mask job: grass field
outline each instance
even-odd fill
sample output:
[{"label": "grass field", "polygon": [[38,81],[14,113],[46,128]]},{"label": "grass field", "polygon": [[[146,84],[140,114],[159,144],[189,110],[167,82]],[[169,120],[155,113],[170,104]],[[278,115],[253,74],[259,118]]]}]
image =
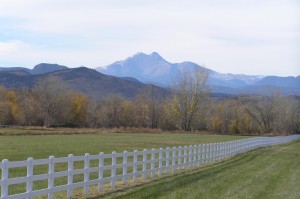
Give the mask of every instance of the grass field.
[{"label": "grass field", "polygon": [[300,198],[300,191],[299,187],[300,179],[300,141],[288,144],[258,149],[245,154],[241,154],[233,158],[226,161],[192,171],[165,178],[139,186],[125,189],[103,195],[95,198],[140,199],[149,199],[153,198],[166,199],[174,199],[178,198],[193,199],[266,199],[296,199]]},{"label": "grass field", "polygon": [[[29,157],[36,159],[42,159],[47,158],[52,155],[56,157],[65,157],[69,154],[82,155],[86,153],[95,154],[99,154],[99,152],[110,153],[113,151],[119,152],[128,151],[148,149],[154,148],[193,145],[193,144],[210,143],[248,138],[244,136],[205,135],[195,134],[177,134],[164,133],[160,134],[140,133],[119,133],[103,132],[102,130],[88,129],[29,129],[0,129],[0,155],[0,159],[9,159],[10,161],[25,160]],[[26,176],[26,168],[10,169],[9,178]],[[20,193],[25,191],[26,184],[20,184],[18,185],[12,185],[9,189],[10,194]],[[48,167],[46,166],[36,166],[34,169],[34,175],[48,173]],[[34,182],[34,189],[42,189],[47,187],[47,180]],[[56,164],[55,171],[60,171],[67,170],[67,164]],[[57,178],[55,185],[61,185],[66,184],[67,177]],[[79,175],[73,178],[75,182],[82,181],[84,175]],[[83,168],[83,162],[78,162],[73,168]],[[90,175],[91,180],[97,176]],[[110,173],[104,174],[104,176]]]},{"label": "grass field", "polygon": [[[138,133],[111,133],[82,129],[83,134],[80,134],[80,129],[58,130],[56,131],[52,130],[42,131],[40,130],[0,129],[5,136],[0,136],[0,159],[9,159],[10,161],[19,160],[24,160],[31,156],[36,159],[47,158],[52,155],[59,157],[65,157],[69,154],[79,155],[83,155],[86,153],[95,154],[99,154],[100,152],[109,153],[113,151],[119,152],[148,149],[154,148],[180,146],[205,143],[209,143],[225,141],[248,138],[245,136],[235,136],[213,135],[185,134],[160,134]],[[16,134],[17,131],[19,136],[11,136]],[[50,135],[47,135],[49,132],[54,134]],[[70,134],[73,132],[78,134]]]}]

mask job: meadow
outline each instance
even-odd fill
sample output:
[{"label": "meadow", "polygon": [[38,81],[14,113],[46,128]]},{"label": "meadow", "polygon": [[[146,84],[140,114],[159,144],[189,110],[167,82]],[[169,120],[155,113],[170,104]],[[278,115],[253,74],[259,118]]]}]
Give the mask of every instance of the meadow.
[{"label": "meadow", "polygon": [[80,155],[84,155],[85,153],[98,154],[101,152],[110,153],[114,151],[118,152],[138,150],[166,147],[181,146],[186,146],[195,144],[220,142],[247,138],[247,136],[231,136],[207,134],[202,135],[198,134],[164,133],[132,133],[120,131],[112,131],[92,129],[35,129],[26,128],[22,129],[0,129],[0,151],[0,159],[9,159],[10,161],[21,160],[25,160],[29,157],[32,157],[36,159],[47,158],[52,155],[56,157],[65,157],[69,154]]},{"label": "meadow", "polygon": [[[50,156],[61,157],[66,157],[70,154],[81,156],[86,153],[95,154],[99,154],[100,152],[109,153],[113,151],[119,152],[128,151],[177,146],[185,146],[204,143],[212,143],[247,138],[246,136],[231,136],[207,134],[167,133],[133,133],[116,130],[111,131],[92,129],[67,129],[19,128],[13,129],[9,128],[0,130],[0,159],[7,159],[11,161],[25,160],[29,157],[36,159],[44,159]],[[9,176],[11,178],[26,176],[26,168],[11,169]],[[13,185],[9,187],[9,194],[24,192],[27,184],[23,184]],[[46,166],[36,166],[34,169],[34,175],[48,173],[48,167]],[[37,181],[33,186],[34,190],[47,188],[47,180]],[[59,164],[55,166],[55,172],[67,170],[67,164]],[[63,177],[55,181],[55,185],[62,185],[66,183],[67,178]],[[84,175],[77,175],[74,179],[75,182],[82,181]],[[83,162],[79,162],[74,165],[75,168],[83,168]],[[96,174],[89,177],[93,179],[97,178]],[[109,175],[109,171],[103,175],[105,176]],[[98,162],[91,162],[92,165]]]},{"label": "meadow", "polygon": [[93,198],[139,199],[153,198],[166,199],[179,199],[183,198],[188,199],[249,199],[295,199],[300,198],[300,191],[299,187],[300,177],[300,140],[292,143],[263,148],[258,149],[247,153],[238,155],[231,159],[195,170],[164,178],[144,185],[138,186],[117,192],[112,192],[103,196]]},{"label": "meadow", "polygon": [[[202,199],[221,198],[261,198],[265,199],[272,198],[300,198],[300,192],[298,188],[300,180],[300,140],[292,143],[270,147],[256,149],[247,153],[238,155],[225,161],[191,170],[181,172],[172,176],[166,175],[153,181],[149,180],[135,184],[131,183],[125,186],[117,184],[116,190],[111,190],[108,183],[104,192],[99,193],[96,187],[91,187],[92,192],[87,198],[116,198],[122,199],[141,198],[186,198],[191,199],[198,198]],[[219,142],[247,138],[247,136],[216,135],[212,134],[162,133],[143,133],[114,130],[88,129],[67,129],[18,128],[14,129],[0,129],[0,159],[19,160],[26,160],[29,156],[36,159],[47,158],[52,155],[56,157],[65,157],[69,154],[80,155],[87,153],[96,154],[100,152],[109,153],[113,151],[121,152],[125,150],[129,151],[155,148],[191,145],[195,144]],[[24,191],[26,184],[11,186],[8,193],[13,194]],[[26,168],[13,170],[9,177],[17,177],[26,175]],[[48,181],[40,181],[34,184],[34,189],[46,188]],[[46,173],[48,168],[42,166],[35,169],[34,174]],[[54,171],[61,171],[67,169],[66,165],[58,164]],[[74,198],[85,198],[82,193],[82,189],[78,189]],[[58,185],[65,184],[66,178],[61,178],[54,182]],[[57,193],[54,198],[66,198],[65,193]],[[76,176],[73,181],[82,181],[83,176]],[[79,163],[74,166],[81,169],[83,165]],[[93,178],[98,176],[89,176]]]}]

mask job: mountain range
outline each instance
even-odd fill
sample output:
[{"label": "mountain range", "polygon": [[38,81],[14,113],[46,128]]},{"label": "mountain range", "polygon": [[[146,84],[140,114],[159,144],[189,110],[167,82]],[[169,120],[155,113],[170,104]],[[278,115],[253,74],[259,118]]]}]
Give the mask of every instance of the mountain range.
[{"label": "mountain range", "polygon": [[84,67],[74,68],[68,68],[63,66],[50,64],[38,64],[33,70],[29,71],[23,68],[15,68],[0,70],[0,85],[1,85],[7,88],[21,88],[25,87],[30,88],[34,87],[38,79],[47,77],[54,76],[58,77],[68,84],[72,90],[86,94],[89,98],[95,101],[99,100],[114,94],[120,94],[128,99],[134,99],[136,95],[147,89],[147,87],[151,86],[155,88],[159,95],[163,96],[169,93],[169,90],[153,85],[145,84],[135,79],[131,78],[120,78],[100,73],[95,70]]},{"label": "mountain range", "polygon": [[43,74],[47,73],[61,70],[68,69],[68,67],[56,64],[41,63],[37,65],[32,69],[33,70],[27,68],[21,67],[0,67],[0,73],[1,71],[4,72],[21,71],[26,72],[33,75]]},{"label": "mountain range", "polygon": [[267,76],[255,75],[233,74],[228,74],[220,73],[204,67],[192,62],[187,61],[179,63],[171,63],[164,59],[158,53],[154,52],[150,54],[138,53],[124,60],[115,62],[107,66],[97,67],[96,70],[102,73],[119,77],[133,77],[145,83],[150,82],[157,85],[166,87],[170,86],[180,72],[185,69],[190,69],[197,68],[208,74],[208,87],[212,89],[213,92],[229,94],[247,93],[248,94],[271,94],[275,92],[280,92],[286,95],[300,95],[300,76],[294,77],[287,77]]},{"label": "mountain range", "polygon": [[118,93],[129,99],[133,99],[136,95],[145,90],[147,86],[151,85],[155,87],[158,92],[162,95],[166,95],[170,92],[169,88],[176,79],[177,74],[186,68],[189,69],[197,68],[208,74],[208,86],[211,90],[214,96],[225,96],[243,93],[248,94],[261,94],[265,95],[272,94],[279,92],[286,95],[295,95],[300,96],[300,76],[296,77],[260,76],[252,76],[240,74],[223,74],[201,66],[195,63],[187,61],[180,63],[171,63],[162,58],[158,53],[154,52],[150,54],[138,53],[124,60],[115,62],[107,66],[91,69],[83,67],[73,68],[56,64],[52,64],[42,63],[37,65],[32,69],[18,67],[8,68],[0,67],[0,85],[10,88],[33,87],[39,78],[51,76],[57,76],[69,84],[73,90],[84,93],[93,100],[97,100],[102,99],[110,95]]}]

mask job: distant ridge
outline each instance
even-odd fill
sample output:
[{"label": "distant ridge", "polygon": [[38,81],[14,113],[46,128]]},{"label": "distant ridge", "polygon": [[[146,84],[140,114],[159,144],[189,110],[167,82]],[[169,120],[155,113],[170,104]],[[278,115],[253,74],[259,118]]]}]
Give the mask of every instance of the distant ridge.
[{"label": "distant ridge", "polygon": [[152,86],[156,88],[157,91],[160,96],[164,96],[169,95],[170,91],[153,85],[149,85],[142,83],[137,80],[133,78],[120,78],[112,76],[107,75],[100,73],[93,69],[89,69],[85,67],[74,68],[70,68],[58,67],[54,65],[50,65],[44,64],[43,67],[47,66],[53,67],[52,69],[48,69],[47,71],[52,71],[47,73],[45,70],[42,70],[43,74],[33,74],[27,73],[21,70],[19,71],[15,70],[7,71],[0,71],[0,85],[4,86],[8,88],[21,88],[25,87],[32,88],[36,83],[38,79],[53,76],[57,76],[68,84],[72,90],[83,93],[88,96],[91,100],[97,101],[112,95],[119,94],[123,96],[128,99],[134,99],[136,95],[146,90],[148,86]]},{"label": "distant ridge", "polygon": [[167,61],[161,56],[156,52],[154,52],[148,55],[144,53],[138,53],[124,60],[115,62],[107,66],[101,67],[97,67],[96,70],[105,74],[111,75],[119,77],[133,77],[143,82],[155,82],[160,85],[168,85],[172,84],[172,80],[177,76],[179,72],[185,69],[192,69],[197,68],[209,74],[209,79],[208,84],[214,86],[226,86],[234,88],[251,85],[255,83],[263,78],[263,76],[255,76],[228,74],[222,74],[199,65],[195,63],[189,61],[185,61],[180,63],[171,63]]},{"label": "distant ridge", "polygon": [[43,74],[47,73],[61,70],[68,69],[68,67],[56,64],[41,63],[41,64],[36,65],[31,72],[33,74]]},{"label": "distant ridge", "polygon": [[25,71],[29,73],[30,74],[43,74],[47,73],[61,70],[68,69],[68,67],[61,65],[55,64],[41,63],[37,65],[32,69],[33,70],[27,68],[19,67],[0,67],[0,71],[12,72],[15,71]]},{"label": "distant ridge", "polygon": [[[285,95],[291,95],[300,96],[300,76],[294,77],[261,76],[255,75],[233,74],[224,74],[209,69],[192,62],[186,61],[179,63],[171,63],[166,60],[156,52],[150,54],[138,53],[124,60],[115,62],[105,67],[99,67],[93,70],[82,67],[72,69],[62,65],[43,63],[36,65],[32,70],[21,67],[10,68],[0,67],[0,85],[7,87],[32,87],[38,77],[55,75],[60,76],[70,82],[74,88],[87,94],[95,99],[99,99],[113,93],[121,93],[128,98],[132,98],[142,89],[144,84],[152,84],[158,87],[165,91],[169,92],[169,88],[179,72],[185,69],[192,69],[197,68],[204,72],[209,74],[207,86],[214,93],[229,95],[244,94],[253,94],[270,95],[276,93],[281,93]],[[96,79],[90,78],[96,74],[98,75]],[[81,71],[80,73],[75,73],[76,70]],[[103,79],[107,80],[105,84]],[[103,92],[101,95],[100,90]]]},{"label": "distant ridge", "polygon": [[149,54],[142,53],[140,52],[124,60],[118,61],[106,66],[96,68],[96,70],[102,73],[119,77],[133,77],[144,83],[150,82],[160,86],[169,86],[172,84],[172,80],[176,78],[177,74],[184,69],[189,69],[198,68],[209,75],[208,81],[208,85],[215,93],[234,94],[244,93],[251,94],[271,94],[275,92],[280,92],[286,95],[300,95],[300,86],[299,77],[283,77],[254,75],[234,74],[225,74],[214,71],[192,62],[186,61],[179,63],[171,63],[166,60],[156,52]]}]

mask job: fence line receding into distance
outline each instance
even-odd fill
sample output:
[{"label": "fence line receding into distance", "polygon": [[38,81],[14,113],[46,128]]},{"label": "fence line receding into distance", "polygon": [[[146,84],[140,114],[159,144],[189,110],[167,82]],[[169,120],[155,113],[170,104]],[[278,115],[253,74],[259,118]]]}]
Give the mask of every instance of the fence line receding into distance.
[{"label": "fence line receding into distance", "polygon": [[[84,194],[88,194],[90,186],[97,185],[99,191],[103,191],[103,185],[109,183],[112,189],[115,188],[118,181],[125,185],[129,180],[135,183],[139,180],[152,179],[156,176],[162,176],[162,174],[169,174],[177,172],[184,169],[189,169],[213,163],[256,148],[274,145],[289,142],[300,138],[300,134],[291,136],[269,137],[257,137],[233,141],[217,143],[195,145],[180,147],[166,148],[138,151],[118,153],[114,152],[107,154],[101,153],[97,155],[91,155],[87,153],[83,156],[75,156],[71,154],[67,157],[60,157],[58,158],[51,156],[47,159],[37,159],[29,158],[24,161],[10,161],[5,159],[0,163],[1,175],[0,185],[1,187],[1,199],[11,199],[32,198],[38,196],[48,196],[48,198],[54,198],[54,192],[66,191],[68,199],[72,197],[76,188],[83,188]],[[21,177],[10,177],[10,169],[21,169],[23,167],[25,175]],[[44,166],[46,173],[37,173],[34,168]],[[14,192],[14,187],[23,184],[23,191]],[[44,187],[37,186],[37,181],[44,181]]]}]

